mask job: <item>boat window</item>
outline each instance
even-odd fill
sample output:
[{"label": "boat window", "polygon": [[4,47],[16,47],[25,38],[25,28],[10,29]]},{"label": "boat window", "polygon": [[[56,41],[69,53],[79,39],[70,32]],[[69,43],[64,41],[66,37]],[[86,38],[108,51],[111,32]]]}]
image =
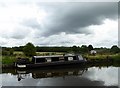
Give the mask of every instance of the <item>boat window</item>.
[{"label": "boat window", "polygon": [[36,63],[39,63],[46,62],[46,59],[44,58],[36,58]]},{"label": "boat window", "polygon": [[73,60],[77,60],[77,57],[75,56],[73,56]]},{"label": "boat window", "polygon": [[52,57],[51,60],[52,58],[52,62],[57,61],[59,61],[59,57]]},{"label": "boat window", "polygon": [[61,61],[65,61],[64,57],[59,57],[60,62]]},{"label": "boat window", "polygon": [[46,58],[47,63],[48,62],[51,62],[51,58]]},{"label": "boat window", "polygon": [[79,60],[83,60],[83,57],[80,55],[78,56]]},{"label": "boat window", "polygon": [[59,60],[64,60],[64,57],[59,57]]},{"label": "boat window", "polygon": [[68,60],[71,61],[73,60],[73,57],[68,57]]},{"label": "boat window", "polygon": [[65,61],[68,61],[68,57],[64,57]]}]

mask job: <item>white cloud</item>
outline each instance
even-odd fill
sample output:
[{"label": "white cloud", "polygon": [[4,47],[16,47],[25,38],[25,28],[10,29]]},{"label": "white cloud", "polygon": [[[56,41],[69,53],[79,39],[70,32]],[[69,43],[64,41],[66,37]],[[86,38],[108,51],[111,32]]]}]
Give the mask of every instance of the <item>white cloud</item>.
[{"label": "white cloud", "polygon": [[109,46],[110,47],[115,44],[116,46],[118,43],[118,21],[117,20],[113,20],[108,19],[104,20],[104,21],[102,25],[98,25],[90,26],[90,29],[94,31],[94,35],[92,39],[92,43],[93,42],[95,46],[99,46],[104,47]]},{"label": "white cloud", "polygon": [[29,27],[24,26],[24,25],[20,23],[24,21],[23,20],[33,19],[37,19],[37,22],[41,24],[46,15],[46,13],[41,9],[37,7],[38,6],[33,3],[29,4],[25,5],[27,4],[11,3],[5,3],[2,5],[0,5],[0,41],[1,39],[0,44],[2,46],[13,46],[17,45],[15,46],[22,44],[22,45],[27,42],[32,40],[31,36],[32,37],[34,38],[36,32],[37,33],[39,32],[35,29],[32,29]]}]

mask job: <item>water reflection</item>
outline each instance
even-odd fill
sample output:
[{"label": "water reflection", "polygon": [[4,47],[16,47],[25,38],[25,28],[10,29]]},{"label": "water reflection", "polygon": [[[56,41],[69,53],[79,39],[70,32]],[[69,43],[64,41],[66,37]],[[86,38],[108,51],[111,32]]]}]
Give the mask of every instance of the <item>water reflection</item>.
[{"label": "water reflection", "polygon": [[71,68],[66,68],[48,69],[31,69],[27,70],[9,69],[7,70],[3,69],[3,75],[2,73],[3,79],[3,85],[6,86],[38,86],[112,86],[117,86],[118,84],[118,68],[116,67],[105,67],[101,68],[95,67],[86,68],[85,66],[84,68],[78,67],[69,67]]},{"label": "water reflection", "polygon": [[103,81],[105,86],[106,84],[107,86],[112,85],[118,85],[118,68],[116,67],[107,67],[101,68],[91,67],[93,68],[88,68],[88,71],[82,75],[84,76],[82,77],[86,77],[92,80],[96,80]]},{"label": "water reflection", "polygon": [[29,76],[30,76],[29,72],[30,73],[32,74],[32,78],[37,79],[46,78],[50,78],[63,77],[65,79],[66,76],[76,76],[80,75],[78,76],[82,75],[86,70],[87,72],[87,68],[83,68],[77,69],[73,68],[75,69],[71,68],[73,69],[62,69],[48,70],[42,70],[36,69],[32,70],[34,69],[30,70],[16,70],[16,74],[19,82],[21,79],[24,79]]}]

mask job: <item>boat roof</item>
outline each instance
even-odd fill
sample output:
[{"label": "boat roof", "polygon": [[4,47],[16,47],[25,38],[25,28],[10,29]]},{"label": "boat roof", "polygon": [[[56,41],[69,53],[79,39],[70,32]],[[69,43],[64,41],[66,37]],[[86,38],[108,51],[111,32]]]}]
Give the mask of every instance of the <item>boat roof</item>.
[{"label": "boat roof", "polygon": [[32,56],[35,58],[47,58],[51,57],[49,58],[54,57],[68,57],[77,56],[75,55],[64,55],[66,56],[60,55],[52,55],[50,56]]}]

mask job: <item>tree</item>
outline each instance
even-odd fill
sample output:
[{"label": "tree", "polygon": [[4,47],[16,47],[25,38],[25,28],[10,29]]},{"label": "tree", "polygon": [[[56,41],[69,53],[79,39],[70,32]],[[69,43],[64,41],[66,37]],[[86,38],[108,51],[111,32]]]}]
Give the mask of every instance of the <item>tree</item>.
[{"label": "tree", "polygon": [[79,47],[78,47],[74,45],[72,48],[72,51],[75,53],[79,53]]},{"label": "tree", "polygon": [[113,45],[110,50],[112,53],[119,53],[120,51],[119,47],[117,45]]},{"label": "tree", "polygon": [[12,48],[9,50],[10,56],[12,56],[14,51]]},{"label": "tree", "polygon": [[5,56],[9,56],[10,53],[8,52],[10,51],[2,50],[2,55]]},{"label": "tree", "polygon": [[26,56],[32,56],[36,55],[36,50],[35,46],[31,43],[28,43],[24,46],[23,51]]},{"label": "tree", "polygon": [[89,51],[93,50],[93,46],[91,45],[89,45],[88,48]]},{"label": "tree", "polygon": [[88,47],[86,45],[82,45],[80,49],[82,53],[88,53]]},{"label": "tree", "polygon": [[13,53],[10,52],[11,48],[6,47],[2,47],[2,55],[5,56],[11,56],[9,55]]}]

